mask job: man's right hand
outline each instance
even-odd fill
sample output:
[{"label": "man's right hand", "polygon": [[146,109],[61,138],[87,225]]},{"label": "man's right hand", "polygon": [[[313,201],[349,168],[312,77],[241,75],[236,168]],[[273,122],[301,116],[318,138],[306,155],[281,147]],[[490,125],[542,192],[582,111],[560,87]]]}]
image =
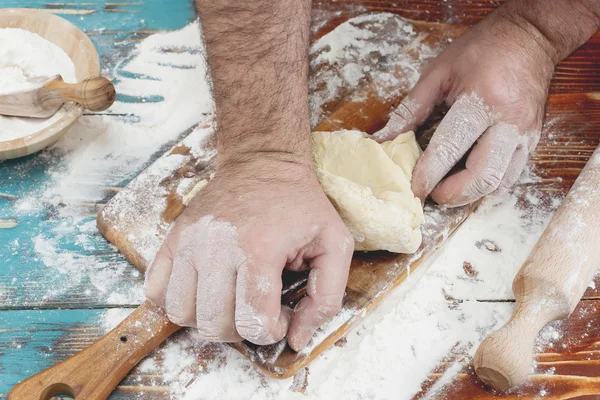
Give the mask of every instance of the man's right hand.
[{"label": "man's right hand", "polygon": [[[298,352],[306,345],[317,328],[337,313],[341,306],[353,250],[353,239],[319,185],[311,165],[274,159],[254,159],[240,163],[230,162],[219,168],[215,177],[193,200],[176,222],[148,271],[146,281],[146,294],[150,300],[164,307],[170,320],[182,326],[196,327],[204,340],[231,342],[246,339],[256,344],[265,345],[280,341],[287,333],[290,346]],[[284,268],[296,271],[310,269],[306,296],[293,311],[281,305],[282,273]]]}]

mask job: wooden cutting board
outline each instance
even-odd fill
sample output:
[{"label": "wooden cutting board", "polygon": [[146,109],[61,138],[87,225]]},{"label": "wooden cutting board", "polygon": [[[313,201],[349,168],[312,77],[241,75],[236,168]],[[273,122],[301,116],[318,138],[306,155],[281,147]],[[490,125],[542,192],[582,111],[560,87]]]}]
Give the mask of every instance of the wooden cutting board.
[{"label": "wooden cutting board", "polygon": [[[310,85],[313,104],[319,102],[320,117],[315,130],[329,131],[354,128],[373,133],[383,126],[391,109],[395,107],[414,83],[405,77],[419,73],[425,62],[439,52],[448,39],[457,36],[464,29],[441,24],[411,23],[397,16],[391,16],[380,23],[368,17],[359,17],[344,22],[329,34],[343,38],[347,28],[364,30],[367,34],[360,44],[373,47],[373,52],[357,54],[351,43],[347,47],[348,56],[325,62],[332,47],[326,43],[330,36],[315,42],[311,51],[311,78]],[[161,244],[171,224],[184,209],[186,196],[203,180],[208,180],[215,171],[211,123],[206,121],[193,129],[185,139],[168,151],[111,200],[100,213],[97,220],[99,229],[141,272],[145,271]],[[414,269],[423,264],[474,209],[475,205],[453,209],[446,209],[428,204],[425,208],[425,222],[423,226],[423,244],[414,255],[400,255],[384,252],[356,253],[352,263],[342,311],[330,322],[320,329],[304,351],[297,354],[287,346],[285,341],[269,346],[257,346],[245,341],[233,346],[271,376],[282,378],[291,376],[338,340],[355,325],[393,289],[402,283]],[[293,307],[305,293],[306,273],[285,273],[282,303]],[[327,85],[336,77],[343,79],[344,67],[351,63],[368,68],[373,72],[363,77],[357,85],[342,85],[332,96]],[[397,46],[399,51],[390,55],[376,50],[385,43]],[[389,72],[387,79],[395,83],[385,86],[377,72]]]}]

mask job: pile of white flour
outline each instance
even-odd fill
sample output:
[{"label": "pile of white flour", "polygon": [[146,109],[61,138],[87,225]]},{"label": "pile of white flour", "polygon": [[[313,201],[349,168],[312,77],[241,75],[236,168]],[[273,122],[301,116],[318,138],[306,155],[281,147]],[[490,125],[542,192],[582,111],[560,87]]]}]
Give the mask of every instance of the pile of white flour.
[{"label": "pile of white flour", "polygon": [[[23,29],[9,28],[2,28],[0,32],[0,95],[15,92],[25,91],[32,88],[29,78],[44,77],[49,77],[57,75],[61,75],[64,81],[70,83],[76,83],[75,66],[70,58],[60,47],[36,34]],[[51,117],[43,119],[10,117],[0,116],[0,141],[7,141],[30,135],[50,125],[62,117],[66,112],[64,107]]]}]

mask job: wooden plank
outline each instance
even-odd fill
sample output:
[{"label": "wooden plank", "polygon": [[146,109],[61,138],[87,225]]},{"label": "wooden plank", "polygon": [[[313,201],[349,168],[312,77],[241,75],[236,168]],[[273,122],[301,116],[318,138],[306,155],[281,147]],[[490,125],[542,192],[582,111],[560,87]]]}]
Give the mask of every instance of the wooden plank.
[{"label": "wooden plank", "polygon": [[99,336],[102,331],[98,320],[103,311],[97,310],[31,310],[29,311],[0,311],[0,392],[5,394],[19,381],[44,369],[67,357],[81,346]]},{"label": "wooden plank", "polygon": [[[205,178],[214,170],[210,161],[195,159],[185,151],[187,159],[170,171],[161,171],[158,167],[141,176],[122,192],[99,216],[99,228],[141,270],[145,269],[170,224],[184,208],[181,199],[196,183]],[[348,287],[345,309],[356,311],[347,316],[348,320],[338,331],[316,344],[315,353],[298,355],[280,343],[268,348],[259,348],[248,343],[236,347],[250,358],[257,361],[261,368],[274,375],[287,376],[303,366],[321,351],[333,343],[357,321],[363,310],[369,310],[387,293],[386,289],[402,281],[404,276],[395,274],[391,285],[379,286],[376,278],[368,285],[358,284],[359,290],[353,290],[353,283],[363,281],[362,276],[372,276],[380,272],[384,276],[390,266],[398,265],[400,258],[387,263],[374,259],[377,269],[364,272],[364,264],[356,262],[352,269]],[[363,87],[358,89],[359,97],[367,100],[363,102],[347,101],[357,92],[343,91],[338,98],[323,107],[328,118],[316,130],[331,130],[356,127],[371,132],[381,126],[383,121],[373,116],[384,116],[398,98],[391,101],[381,99],[368,88],[369,81]],[[570,145],[578,140],[577,132],[588,132],[598,123],[591,110],[597,105],[593,100],[586,111],[590,114],[587,119],[581,119],[580,113],[573,109],[572,104],[580,104],[590,98],[586,94],[572,94],[551,97],[548,118],[552,120],[552,124],[547,124],[543,144],[554,136],[564,133],[566,125],[571,129],[578,127],[569,138]],[[557,173],[564,174],[565,167],[560,158],[562,152],[572,151],[573,147],[567,147],[555,140],[551,143],[559,152],[541,153],[534,160],[534,165],[552,164]],[[163,192],[155,191],[156,198],[148,202],[146,175],[152,177],[163,188]],[[573,177],[562,181],[552,189],[563,192],[568,188],[577,171],[571,163],[568,171],[573,173]],[[592,146],[584,136],[577,151],[581,155],[579,164],[584,165],[586,150]],[[181,157],[181,148],[187,149],[189,144],[181,144],[159,164],[167,164],[167,157]],[[296,280],[290,285],[296,288],[291,296],[296,299],[303,294],[304,285],[296,285],[301,280]],[[134,224],[129,218],[134,215],[146,225]],[[322,70],[313,66],[313,77],[319,77]],[[192,179],[183,190],[178,186],[187,179]],[[153,233],[151,238],[139,240],[147,232]],[[192,171],[190,176],[185,176],[181,171]],[[373,293],[365,292],[365,287],[374,289]],[[311,82],[311,87],[319,87],[320,83]],[[438,243],[436,239],[425,243]],[[129,204],[120,199],[125,197]],[[427,26],[428,32],[434,27]],[[153,232],[160,232],[157,237]],[[154,241],[150,247],[149,240]],[[402,267],[407,264],[400,262]],[[578,124],[584,124],[579,129]]]},{"label": "wooden plank", "polygon": [[[119,315],[123,318],[134,309],[113,309],[109,310],[36,310],[0,311],[0,399],[4,397],[13,386],[23,379],[32,375],[71,356],[91,344],[103,335],[108,327],[107,321],[118,322],[112,315]],[[189,332],[182,331],[154,352],[150,357],[162,371],[165,358],[164,349],[176,343],[187,343],[189,353],[195,355],[195,361],[180,372],[202,371],[206,373],[218,367],[217,359],[224,356],[224,345],[198,342],[191,337]],[[137,367],[131,373],[120,385],[116,392],[111,395],[111,399],[148,399],[169,398],[169,381],[155,370],[149,371],[143,368]],[[152,393],[152,397],[147,397],[147,393]]]},{"label": "wooden plank", "polygon": [[[464,365],[457,379],[437,392],[433,398],[444,399],[503,399],[534,398],[546,392],[544,399],[558,400],[574,398],[591,389],[600,394],[600,300],[590,300],[581,303],[570,320],[553,324],[560,338],[545,343],[536,350],[537,367],[532,383],[506,395],[488,391],[475,378],[464,359],[469,348],[459,347],[459,351],[450,355],[430,376],[429,380],[424,383],[422,392],[415,396],[415,400],[427,395],[446,370],[457,362]],[[100,325],[107,315],[106,310],[32,310],[28,311],[0,311],[0,398],[18,381],[72,355],[90,344],[101,336],[104,330]],[[156,366],[152,369],[136,367],[112,395],[110,399],[170,399],[171,382],[162,374],[172,369],[164,365],[166,348],[181,342],[196,357],[196,361],[184,367],[182,372],[193,372],[192,379],[215,371],[219,366],[218,360],[228,353],[223,345],[197,342],[191,339],[188,332],[182,331],[152,354],[150,358]],[[123,309],[123,316],[132,309]]]},{"label": "wooden plank", "polygon": [[[0,229],[0,299],[0,309],[16,309],[42,307],[70,307],[75,304],[83,307],[112,306],[122,302],[125,294],[133,292],[141,293],[142,276],[130,268],[126,260],[96,232],[73,229],[73,235],[60,234],[61,229],[72,221],[67,214],[88,215],[91,223],[101,207],[117,191],[110,189],[104,190],[103,199],[81,199],[80,203],[67,205],[46,200],[42,195],[47,188],[61,184],[52,173],[62,161],[55,155],[46,153],[0,163],[0,219],[17,222],[13,228]],[[20,7],[43,8],[58,13],[87,32],[100,52],[105,73],[111,77],[116,69],[118,75],[131,56],[131,51],[141,38],[162,29],[178,29],[187,25],[195,16],[192,2],[183,0],[171,2],[167,6],[162,1],[96,1],[48,2],[40,0],[0,0],[0,7]],[[76,278],[63,282],[57,272],[60,265],[52,259],[70,260]],[[96,282],[92,275],[109,277],[112,272],[116,278],[110,278],[112,287],[103,286],[102,278]],[[56,246],[43,253],[44,245]],[[125,100],[141,102],[142,98]],[[127,12],[115,13],[116,9]]]},{"label": "wooden plank", "polygon": [[[316,32],[323,33],[352,16],[371,11],[391,11],[410,18],[448,23],[473,23],[482,18],[500,2],[484,0],[451,0],[447,2],[402,0],[398,1],[365,2],[335,1],[314,1],[313,20],[324,24]],[[598,139],[598,134],[585,124],[589,109],[595,102],[588,103],[588,98],[578,98],[585,103],[583,109],[579,114],[579,119],[573,119],[573,131],[580,132],[579,143],[571,141],[570,127],[565,123],[560,136],[543,139],[535,155],[540,157],[537,172],[544,175],[550,183],[548,190],[556,186],[559,192],[564,191],[577,174],[594,139]],[[8,214],[14,203],[14,197],[23,197],[36,192],[40,185],[52,182],[47,175],[49,161],[38,156],[17,162],[0,164],[0,191],[12,198],[0,195],[0,218],[14,218],[14,214]],[[553,81],[551,89],[554,93],[575,93],[588,92],[588,97],[593,97],[592,92],[598,92],[597,83],[587,84],[586,79],[596,76],[600,65],[597,54],[599,37],[597,34],[592,40],[560,66],[569,78],[565,85],[559,73]],[[103,38],[100,46],[113,53],[115,49],[113,37],[94,32],[110,26],[120,27],[115,37],[122,35],[134,42],[137,35],[132,34],[137,28],[129,28],[137,23],[134,19],[125,22],[126,13],[114,13],[105,15],[119,15],[110,20],[108,16],[98,17],[92,25],[89,19],[105,12],[101,11],[88,15],[65,16],[92,34],[92,41],[96,35]],[[49,224],[40,230],[34,229],[40,221],[45,221],[55,215],[53,209],[44,209],[36,215],[18,219],[19,224],[31,228],[31,232],[24,231],[15,236],[10,230],[0,230],[0,262],[6,266],[4,248],[16,238],[22,243],[27,243],[38,234],[47,232]],[[152,1],[156,16],[146,15],[144,27],[139,30],[166,29],[168,24],[178,24],[182,26],[193,17],[190,10],[184,19],[165,13],[164,2]],[[27,269],[38,267],[26,256],[32,253],[31,247],[25,246],[20,257],[11,256],[12,276],[27,277]],[[137,387],[133,380],[115,395],[119,398],[163,398],[153,391],[151,395],[144,395],[144,390],[151,390],[151,383]],[[28,283],[17,282],[18,286],[26,284],[43,288],[50,274],[35,275]],[[28,5],[38,6],[38,1],[29,2],[0,0],[0,7]],[[83,285],[76,289],[82,295],[66,301],[58,306],[76,305],[79,300],[84,298],[86,289]],[[561,159],[565,163],[559,168],[551,168],[554,162],[551,156],[558,149],[553,142],[561,142],[560,154],[555,155],[556,160]],[[580,70],[585,69],[585,79],[570,78],[571,72]],[[557,109],[557,117],[561,112],[577,114],[576,110],[567,108]],[[31,353],[32,360],[39,360],[45,357],[42,353]],[[22,297],[20,305],[27,304],[34,306],[39,303],[25,303],[29,300]],[[463,10],[465,14],[450,12],[449,5],[455,10]],[[186,3],[187,7],[190,2],[171,2],[168,6]],[[597,291],[589,290],[588,295],[598,296]],[[584,131],[579,131],[579,127],[591,130],[589,135]],[[93,1],[75,3],[82,6]],[[564,174],[563,182],[559,182],[560,174]],[[106,54],[107,62],[112,62],[110,56]],[[586,137],[592,141],[581,143]],[[0,364],[4,359],[4,355],[0,354]],[[458,394],[453,398],[466,398]],[[93,304],[93,294],[88,304]],[[90,258],[89,263],[97,262]],[[3,376],[0,371],[0,383]],[[34,294],[33,299],[40,297]],[[28,376],[22,373],[21,378]]]}]

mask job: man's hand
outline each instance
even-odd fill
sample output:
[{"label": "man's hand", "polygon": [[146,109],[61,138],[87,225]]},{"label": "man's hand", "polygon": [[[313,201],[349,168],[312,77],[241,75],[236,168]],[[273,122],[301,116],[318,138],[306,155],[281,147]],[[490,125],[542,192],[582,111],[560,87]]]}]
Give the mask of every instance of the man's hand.
[{"label": "man's hand", "polygon": [[[277,342],[287,334],[289,344],[297,351],[303,348],[320,325],[337,313],[341,306],[353,249],[352,237],[319,185],[314,170],[310,149],[310,130],[308,106],[308,53],[310,10],[310,0],[254,0],[246,2],[235,0],[197,0],[206,46],[216,107],[217,171],[213,180],[196,196],[178,219],[148,272],[146,290],[147,297],[165,308],[170,319],[180,325],[197,327],[202,337],[212,341],[237,341],[244,339],[262,345]],[[284,268],[295,270],[310,269],[306,295],[293,311],[281,306],[282,272]]]},{"label": "man's hand", "polygon": [[[336,314],[341,306],[353,250],[353,238],[324,194],[311,168],[298,164],[258,160],[240,165],[230,165],[220,170],[212,181],[192,201],[172,229],[148,272],[146,290],[149,299],[165,308],[170,320],[180,325],[196,327],[204,340],[233,342],[245,339],[260,345],[270,344],[281,340],[289,330],[288,341],[295,350],[303,348],[310,339],[316,328]],[[293,311],[281,305],[282,273],[284,268],[296,271],[310,269],[306,296]]]},{"label": "man's hand", "polygon": [[[415,87],[392,114],[386,127],[374,135],[378,141],[391,140],[400,133],[417,128],[430,114],[436,105],[446,102],[450,109],[436,130],[429,145],[415,167],[412,184],[414,194],[424,200],[430,194],[436,202],[452,206],[465,205],[491,193],[504,191],[515,183],[525,166],[529,154],[535,147],[540,137],[548,88],[556,64],[595,32],[599,20],[591,8],[599,12],[600,6],[589,1],[541,0],[532,1],[514,0],[508,2],[459,38],[426,67]],[[465,168],[446,176],[470,149]],[[569,26],[569,18],[577,18],[576,27]]]}]

